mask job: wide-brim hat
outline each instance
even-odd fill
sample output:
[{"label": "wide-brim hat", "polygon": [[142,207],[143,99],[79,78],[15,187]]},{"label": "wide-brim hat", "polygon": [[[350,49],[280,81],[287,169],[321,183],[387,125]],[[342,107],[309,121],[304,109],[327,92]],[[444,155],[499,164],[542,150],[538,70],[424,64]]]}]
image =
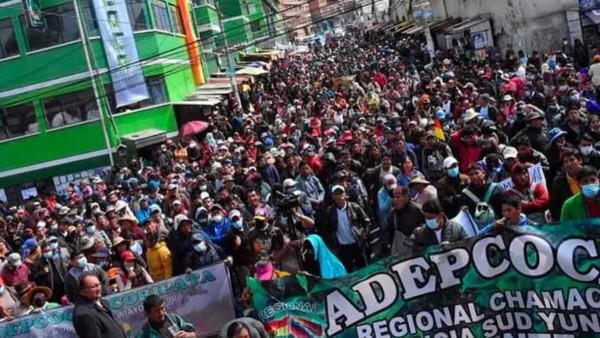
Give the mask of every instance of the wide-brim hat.
[{"label": "wide-brim hat", "polygon": [[16,291],[17,295],[23,305],[27,306],[31,305],[32,298],[34,294],[40,293],[44,293],[46,299],[50,299],[52,295],[52,291],[50,288],[42,286],[36,286],[30,283],[22,283],[16,286]]},{"label": "wide-brim hat", "polygon": [[411,186],[415,184],[422,184],[427,185],[431,184],[430,182],[425,179],[425,178],[421,176],[416,176],[418,177],[413,178],[410,183],[409,185]]},{"label": "wide-brim hat", "polygon": [[120,223],[124,221],[128,221],[132,222],[136,225],[138,224],[138,220],[133,216],[128,213],[126,213],[121,217],[119,218],[118,223]]},{"label": "wide-brim hat", "polygon": [[130,242],[130,241],[122,237],[118,236],[113,239],[113,247],[115,247],[121,244],[122,243],[126,243]]},{"label": "wide-brim hat", "polygon": [[465,113],[465,117],[464,119],[465,121],[469,121],[475,118],[480,116],[480,113],[477,112],[472,108],[468,109],[467,109]]}]

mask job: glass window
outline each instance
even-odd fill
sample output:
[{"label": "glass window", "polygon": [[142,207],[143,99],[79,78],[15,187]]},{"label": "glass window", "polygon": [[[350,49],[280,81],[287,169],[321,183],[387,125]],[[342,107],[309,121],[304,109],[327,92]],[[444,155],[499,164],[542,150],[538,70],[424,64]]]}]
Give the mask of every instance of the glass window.
[{"label": "glass window", "polygon": [[152,9],[154,14],[155,26],[156,29],[166,31],[171,31],[170,27],[169,18],[169,14],[167,6],[164,2],[156,0],[152,0]]},{"label": "glass window", "polygon": [[97,119],[100,117],[96,102],[92,88],[68,94],[42,101],[48,126],[48,130],[85,121]]},{"label": "glass window", "polygon": [[3,140],[39,132],[39,125],[35,114],[35,110],[33,104],[24,104],[24,105],[2,108],[0,108],[0,140]]},{"label": "glass window", "polygon": [[215,7],[215,5],[214,0],[193,0],[193,3],[198,6],[209,5]]},{"label": "glass window", "polygon": [[20,16],[20,21],[25,33],[28,51],[32,51],[74,41],[80,38],[76,13],[72,3],[65,4],[45,9],[43,19],[45,23],[44,28],[34,28],[29,26],[27,21],[23,15]]},{"label": "glass window", "polygon": [[261,27],[260,22],[252,22],[250,23],[251,31],[254,32],[259,32],[261,31]]},{"label": "glass window", "polygon": [[20,54],[19,53],[18,45],[15,36],[15,34],[11,18],[8,19],[0,20],[0,58],[4,58],[16,55]]},{"label": "glass window", "polygon": [[254,4],[248,4],[247,6],[248,10],[248,14],[251,15],[255,14],[257,10],[256,9],[256,5]]},{"label": "glass window", "polygon": [[184,34],[184,30],[183,25],[178,6],[169,6],[172,30],[171,30],[173,33]]},{"label": "glass window", "polygon": [[92,37],[100,35],[99,30],[98,23],[94,7],[93,6],[93,2],[90,0],[89,2],[85,2],[81,3],[80,7],[82,11],[84,20],[85,20],[88,36]]},{"label": "glass window", "polygon": [[144,2],[141,0],[128,0],[126,2],[130,19],[130,23],[131,23],[134,31],[146,30],[149,28],[146,19]]},{"label": "glass window", "polygon": [[116,101],[114,95],[114,91],[111,85],[105,88],[112,113],[117,114],[132,110],[139,109],[168,102],[168,97],[163,77],[159,76],[154,76],[145,78],[150,98],[125,107],[116,108]]}]

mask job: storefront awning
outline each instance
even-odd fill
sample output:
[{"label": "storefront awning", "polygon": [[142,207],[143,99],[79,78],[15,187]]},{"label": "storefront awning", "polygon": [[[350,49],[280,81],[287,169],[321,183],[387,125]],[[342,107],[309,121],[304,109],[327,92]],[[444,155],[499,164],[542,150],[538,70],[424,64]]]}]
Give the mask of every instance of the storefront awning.
[{"label": "storefront awning", "polygon": [[142,131],[122,136],[121,138],[123,142],[128,146],[132,146],[136,149],[139,149],[157,144],[165,142],[167,138],[166,132],[163,130],[151,129],[147,129]]},{"label": "storefront awning", "polygon": [[423,32],[424,28],[423,26],[416,26],[404,32],[404,34],[411,35],[418,34],[422,32]]},{"label": "storefront awning", "polygon": [[490,20],[491,16],[485,15],[487,16],[482,16],[471,19],[460,23],[451,27],[449,27],[447,31],[451,34],[459,34],[465,30],[484,22]]},{"label": "storefront awning", "polygon": [[221,103],[221,99],[215,97],[205,96],[197,96],[193,97],[188,97],[185,102],[176,102],[175,104],[187,105],[208,106],[215,106]]},{"label": "storefront awning", "polygon": [[589,11],[585,12],[586,16],[597,25],[600,25],[600,10],[591,10],[593,11]]}]

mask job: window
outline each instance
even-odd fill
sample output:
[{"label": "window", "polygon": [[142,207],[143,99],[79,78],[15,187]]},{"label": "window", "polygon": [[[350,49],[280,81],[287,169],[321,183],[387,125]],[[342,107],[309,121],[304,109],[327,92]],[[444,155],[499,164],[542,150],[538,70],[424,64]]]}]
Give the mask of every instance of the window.
[{"label": "window", "polygon": [[215,0],[193,0],[194,4],[198,6],[209,5],[215,7],[216,7],[214,1]]},{"label": "window", "polygon": [[116,108],[116,102],[114,94],[114,90],[112,86],[108,86],[105,88],[111,109],[113,114],[117,114],[132,110],[144,108],[164,103],[168,101],[168,98],[164,81],[164,77],[159,76],[145,78],[148,89],[149,99],[144,100],[125,107]]},{"label": "window", "polygon": [[169,18],[169,14],[167,6],[163,1],[153,0],[151,4],[152,4],[152,9],[154,14],[155,26],[156,29],[166,31],[171,31],[170,27]]},{"label": "window", "polygon": [[20,15],[20,21],[25,33],[28,51],[32,51],[74,41],[80,38],[77,20],[77,16],[72,3],[65,4],[49,8],[44,11],[44,19],[45,24],[43,28],[36,28],[30,27],[24,15]]},{"label": "window", "polygon": [[27,104],[23,105],[4,108],[0,108],[0,140],[4,140],[29,134],[39,132],[39,127],[35,112],[34,106],[31,104]]},{"label": "window", "polygon": [[20,54],[19,51],[16,39],[14,30],[11,19],[0,20],[0,58],[4,58]]},{"label": "window", "polygon": [[252,15],[256,13],[257,12],[256,7],[256,5],[254,4],[248,4],[247,7],[249,16],[250,15]]},{"label": "window", "polygon": [[67,94],[57,97],[49,99],[43,101],[44,110],[48,126],[48,130],[61,127],[68,125],[90,120],[98,119],[100,117],[93,91],[90,87],[89,89]]},{"label": "window", "polygon": [[144,1],[142,0],[130,0],[126,1],[126,5],[127,4],[130,22],[134,31],[144,30],[148,29],[148,25],[146,19]]},{"label": "window", "polygon": [[260,22],[251,22],[250,25],[251,31],[254,32],[259,32],[261,31],[261,27]]},{"label": "window", "polygon": [[99,31],[98,22],[95,11],[95,8],[93,7],[93,3],[91,0],[88,2],[84,2],[80,5],[86,25],[87,33],[89,37],[99,36],[100,35]]},{"label": "window", "polygon": [[169,6],[171,26],[171,30],[173,33],[184,34],[184,30],[178,6]]}]

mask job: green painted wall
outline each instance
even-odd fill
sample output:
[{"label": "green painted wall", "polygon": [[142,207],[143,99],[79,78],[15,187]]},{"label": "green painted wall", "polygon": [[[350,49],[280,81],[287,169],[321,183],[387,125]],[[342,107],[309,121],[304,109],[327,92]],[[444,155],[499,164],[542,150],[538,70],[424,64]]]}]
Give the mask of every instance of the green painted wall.
[{"label": "green painted wall", "polygon": [[196,18],[197,26],[200,26],[206,24],[211,24],[219,26],[219,16],[215,8],[211,6],[205,5],[204,6],[194,7],[194,13]]},{"label": "green painted wall", "polygon": [[262,0],[246,0],[249,7],[254,9],[255,11],[249,12],[248,16],[250,28],[251,40],[255,40],[268,35],[267,24],[265,17],[265,12],[263,6]]},{"label": "green painted wall", "polygon": [[[62,82],[49,87],[34,89],[0,98],[0,108],[29,102],[34,106],[40,129],[39,133],[0,142],[0,153],[2,157],[0,164],[0,172],[106,149],[100,120],[85,122],[47,131],[42,103],[43,99],[92,87],[91,80],[84,77],[80,80],[67,83]],[[22,6],[19,4],[13,8],[0,8],[0,19],[10,17],[13,21],[15,35],[20,51],[20,56],[9,60],[0,60],[0,93],[6,94],[8,90],[18,90],[24,87],[77,74],[84,74],[88,71],[84,56],[83,44],[79,41],[27,54],[24,34],[17,16],[22,13]],[[185,39],[181,35],[151,30],[135,33],[135,40],[140,60],[152,60],[153,64],[144,66],[143,71],[145,76],[163,75],[169,102],[180,102],[195,88],[189,64],[185,63],[189,59],[185,45]],[[105,117],[112,147],[118,144],[119,136],[151,128],[174,132],[177,127],[172,103],[168,103],[116,115],[114,119],[116,126],[116,131],[108,116]],[[36,179],[55,176],[106,165],[109,161],[107,156],[100,157],[0,179],[0,188],[27,182]],[[91,40],[95,67],[99,69],[107,68],[106,60],[103,47],[99,38],[94,36]],[[97,86],[110,86],[110,76],[106,74],[96,78]],[[59,3],[70,2],[63,0],[43,0],[43,7],[49,7]],[[167,0],[175,4],[177,0]],[[107,100],[102,100],[104,107]]]}]

